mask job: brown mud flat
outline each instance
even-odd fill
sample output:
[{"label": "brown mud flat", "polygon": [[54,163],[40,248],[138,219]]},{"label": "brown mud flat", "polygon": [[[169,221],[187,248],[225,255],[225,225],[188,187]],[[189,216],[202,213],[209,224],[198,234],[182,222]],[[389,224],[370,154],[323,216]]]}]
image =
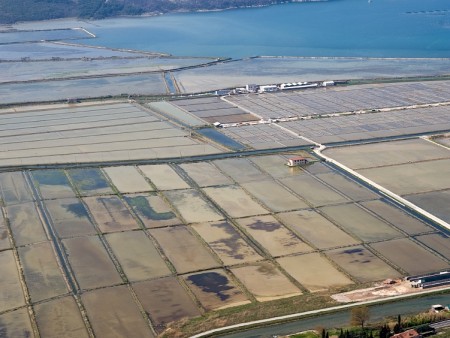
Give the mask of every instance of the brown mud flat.
[{"label": "brown mud flat", "polygon": [[171,274],[170,270],[154,245],[151,240],[147,237],[143,231],[128,231],[130,232],[113,233],[105,236],[127,277],[129,281],[136,281],[166,276]]},{"label": "brown mud flat", "polygon": [[85,197],[83,199],[90,211],[94,219],[102,233],[131,230],[139,228],[139,225],[125,205],[117,196],[101,196],[99,197]]},{"label": "brown mud flat", "polygon": [[261,206],[247,195],[243,189],[237,186],[224,186],[222,187],[212,187],[203,189],[206,194],[213,200],[227,213],[232,217],[236,218],[266,214],[270,212]]},{"label": "brown mud flat", "polygon": [[8,249],[12,248],[11,247],[11,242],[9,238],[9,235],[8,230],[6,226],[1,226],[0,229],[0,251]]},{"label": "brown mud flat", "polygon": [[318,253],[304,254],[306,255],[284,257],[277,259],[277,262],[295,279],[306,288],[312,292],[324,291],[330,288],[343,286],[353,284],[353,283],[350,279],[340,272],[326,259]]},{"label": "brown mud flat", "polygon": [[327,215],[343,228],[356,236],[362,240],[368,242],[375,241],[386,240],[398,237],[404,237],[404,235],[394,228],[363,209],[354,204],[346,204],[348,205],[329,206],[320,208],[320,211]]},{"label": "brown mud flat", "polygon": [[94,236],[87,237],[79,237],[63,240],[63,244],[66,250],[70,264],[74,272],[76,278],[81,289],[88,289],[108,286],[121,283],[122,280],[107,252],[98,237]]},{"label": "brown mud flat", "polygon": [[68,292],[66,284],[59,267],[52,247],[49,241],[19,248],[18,250],[19,256],[21,260],[23,271],[32,302],[36,302],[65,294]]},{"label": "brown mud flat", "polygon": [[25,301],[18,270],[17,269],[16,262],[12,250],[8,250],[0,252],[0,265],[2,269],[2,273],[0,275],[0,312],[16,308],[25,305]]},{"label": "brown mud flat", "polygon": [[380,281],[388,278],[393,279],[401,277],[401,274],[378,257],[362,246],[353,246],[351,247],[337,249],[325,252],[325,254],[335,262],[344,270],[349,274],[361,282]]},{"label": "brown mud flat", "polygon": [[354,201],[370,200],[379,198],[377,197],[379,196],[367,188],[360,185],[355,182],[350,180],[339,174],[334,172],[326,173],[317,174],[316,177],[323,181],[337,190],[344,194],[348,197]]},{"label": "brown mud flat", "polygon": [[308,175],[304,175],[302,176],[298,176],[281,179],[280,182],[300,196],[312,205],[316,207],[325,205],[348,202],[347,198],[339,194],[313,177]]},{"label": "brown mud flat", "polygon": [[270,176],[260,170],[247,159],[243,158],[234,158],[232,159],[217,160],[213,162],[218,168],[237,182],[242,183],[253,181],[260,181],[270,179]]},{"label": "brown mud flat", "polygon": [[243,263],[252,262],[263,259],[242,237],[236,229],[229,223],[225,221],[219,222],[203,223],[193,224],[192,227],[203,239],[219,257],[225,265],[231,265]]},{"label": "brown mud flat", "polygon": [[260,181],[241,184],[241,186],[248,191],[272,211],[277,212],[308,208],[308,205],[302,200],[288,191],[285,187],[272,180],[268,181]]},{"label": "brown mud flat", "polygon": [[165,329],[166,325],[172,322],[201,315],[200,310],[184,288],[183,288],[175,277],[167,277],[154,280],[141,282],[132,285],[144,309],[149,315],[156,331],[161,332]]},{"label": "brown mud flat", "polygon": [[309,245],[304,242],[290,230],[283,225],[270,215],[264,216],[257,216],[246,218],[236,220],[240,226],[241,226],[266,250],[274,257],[287,255],[291,254],[308,252],[313,250]]},{"label": "brown mud flat", "polygon": [[304,210],[286,213],[282,213],[277,215],[282,222],[300,236],[315,246],[320,249],[324,249],[352,245],[360,242],[349,235],[327,219],[315,211],[316,210]]},{"label": "brown mud flat", "polygon": [[131,166],[120,166],[118,167],[108,167],[103,169],[109,177],[117,189],[121,193],[132,193],[149,191],[153,191],[154,189],[138,171],[135,167]]},{"label": "brown mud flat", "polygon": [[165,164],[159,165],[151,165],[139,166],[139,168],[150,181],[160,190],[188,189],[190,187],[169,165]]},{"label": "brown mud flat", "polygon": [[270,262],[261,262],[259,263],[231,269],[233,273],[240,281],[255,297],[260,302],[301,295],[303,293],[284,275]]},{"label": "brown mud flat", "polygon": [[93,329],[94,333],[97,337],[113,337],[144,338],[146,337],[153,338],[154,336],[148,324],[142,315],[132,297],[130,292],[126,286],[118,286],[116,287],[100,289],[84,293],[81,297],[86,309],[87,314]]},{"label": "brown mud flat", "polygon": [[436,233],[434,234],[428,234],[416,237],[415,239],[419,241],[435,251],[450,261],[450,237],[442,233]]},{"label": "brown mud flat", "polygon": [[407,214],[401,210],[379,200],[374,200],[361,203],[361,205],[375,213],[385,220],[390,223],[409,234],[409,235],[420,234],[420,233],[432,231],[433,229],[428,226],[414,217]]},{"label": "brown mud flat", "polygon": [[214,259],[212,255],[195,236],[188,230],[186,226],[177,226],[177,227],[154,229],[148,230],[161,246],[165,254],[174,266],[178,273],[184,273],[218,267],[220,264]]},{"label": "brown mud flat", "polygon": [[0,192],[1,198],[5,205],[11,205],[20,203],[29,202],[33,201],[33,197],[26,181],[22,172],[7,172],[3,173],[0,173]]},{"label": "brown mud flat", "polygon": [[228,185],[233,184],[232,180],[226,176],[212,164],[208,162],[199,162],[197,163],[191,163],[181,164],[180,167],[201,187],[213,186],[222,185]]},{"label": "brown mud flat", "polygon": [[89,336],[79,309],[72,297],[66,297],[39,304],[34,306],[36,320],[41,337],[50,338],[57,338],[61,337],[70,338],[88,338]]},{"label": "brown mud flat", "polygon": [[[11,206],[5,208],[16,246],[20,246],[48,240],[40,218],[34,203],[29,202]],[[0,248],[2,247],[1,242],[2,242],[1,229],[0,227]]]},{"label": "brown mud flat", "polygon": [[190,189],[188,190],[184,190],[166,191],[164,194],[180,213],[182,217],[187,223],[191,223],[213,221],[218,221],[225,217],[207,201],[204,198],[197,190]]},{"label": "brown mud flat", "polygon": [[75,236],[90,235],[97,234],[93,224],[88,216],[87,211],[82,203],[77,198],[68,198],[70,199],[49,200],[45,201],[45,204],[49,213],[55,229],[60,238],[65,238]]},{"label": "brown mud flat", "polygon": [[370,246],[382,255],[405,271],[410,275],[414,275],[433,272],[449,268],[449,264],[442,259],[436,256],[411,240],[406,238],[398,239],[370,244]]},{"label": "brown mud flat", "polygon": [[0,316],[0,332],[2,338],[30,337],[34,336],[33,330],[29,316],[27,308],[23,308],[14,311],[5,313]]}]

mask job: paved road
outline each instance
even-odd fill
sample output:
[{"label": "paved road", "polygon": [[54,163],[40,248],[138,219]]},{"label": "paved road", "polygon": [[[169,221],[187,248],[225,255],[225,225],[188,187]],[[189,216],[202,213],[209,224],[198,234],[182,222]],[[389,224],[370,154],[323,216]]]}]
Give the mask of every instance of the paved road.
[{"label": "paved road", "polygon": [[[313,317],[299,318],[290,322],[276,323],[272,325],[245,331],[236,332],[227,334],[225,333],[221,334],[217,332],[210,335],[196,336],[199,337],[243,338],[271,338],[275,335],[285,335],[306,330],[313,329],[317,327],[333,328],[345,326],[349,324],[350,316],[349,308],[345,308],[340,311],[318,315]],[[450,293],[448,294],[428,294],[427,296],[416,298],[404,298],[394,302],[375,305],[370,305],[370,320],[378,322],[387,317],[395,317],[399,314],[412,314],[428,310],[431,304],[450,304]]]},{"label": "paved road", "polygon": [[429,325],[433,328],[436,329],[440,329],[450,327],[450,320],[446,320],[444,321],[443,321]]}]

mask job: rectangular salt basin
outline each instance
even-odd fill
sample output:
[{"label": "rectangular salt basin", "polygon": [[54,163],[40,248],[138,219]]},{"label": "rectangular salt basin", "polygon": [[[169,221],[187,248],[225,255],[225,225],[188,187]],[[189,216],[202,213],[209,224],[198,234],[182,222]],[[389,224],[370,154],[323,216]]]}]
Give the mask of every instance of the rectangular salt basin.
[{"label": "rectangular salt basin", "polygon": [[206,310],[216,310],[246,304],[250,302],[242,291],[237,286],[233,280],[221,269],[212,270],[188,275],[183,276],[183,277],[191,290]]},{"label": "rectangular salt basin", "polygon": [[220,222],[214,222],[193,224],[192,227],[203,239],[219,257],[225,265],[231,265],[261,260],[262,258],[242,237],[236,229],[229,223],[225,221]]},{"label": "rectangular salt basin", "polygon": [[359,281],[362,282],[368,282],[379,281],[387,279],[395,279],[401,277],[401,274],[363,246],[355,246],[337,249],[325,252],[325,254],[340,266],[348,273]]},{"label": "rectangular salt basin", "polygon": [[0,264],[2,271],[0,275],[0,312],[16,308],[25,305],[25,301],[23,293],[19,275],[12,250],[0,251]]},{"label": "rectangular salt basin", "polygon": [[168,102],[164,101],[154,102],[147,104],[150,108],[176,119],[177,120],[190,126],[201,126],[206,124],[205,122],[191,114]]},{"label": "rectangular salt basin", "polygon": [[265,209],[256,202],[241,188],[237,186],[224,186],[222,187],[212,187],[204,188],[203,191],[227,213],[232,217],[236,218],[241,217],[260,215],[269,213],[269,211]]},{"label": "rectangular salt basin", "polygon": [[233,181],[222,173],[218,168],[208,162],[200,162],[196,163],[188,163],[179,165],[190,177],[192,179],[201,187],[213,186],[218,185],[228,185],[233,184]]},{"label": "rectangular salt basin", "polygon": [[297,287],[270,262],[261,262],[256,264],[240,267],[230,269],[233,273],[240,281],[255,297],[260,302],[301,295],[302,293]]},{"label": "rectangular salt basin", "polygon": [[290,256],[277,259],[277,261],[283,269],[306,288],[312,292],[324,291],[330,288],[338,287],[348,285],[353,283],[350,279],[336,269],[331,263],[318,253],[313,253],[297,256]]},{"label": "rectangular salt basin", "polygon": [[359,173],[388,189],[400,195],[420,193],[446,189],[450,189],[450,181],[448,178],[450,175],[450,159],[438,160],[403,164],[394,166],[383,167],[358,170]]},{"label": "rectangular salt basin", "polygon": [[58,235],[62,238],[83,235],[89,235],[97,233],[90,219],[86,210],[82,203],[77,198],[67,198],[69,199],[48,200],[44,201],[55,229]]},{"label": "rectangular salt basin", "polygon": [[79,190],[80,194],[88,196],[108,194],[112,194],[113,192],[108,182],[102,173],[100,169],[96,168],[90,169],[72,169],[68,170],[68,172],[78,190]]},{"label": "rectangular salt basin", "polygon": [[191,187],[175,172],[175,170],[167,164],[163,164],[159,165],[151,165],[139,166],[139,169],[143,172],[145,176],[149,178],[154,185],[160,190],[186,189]]},{"label": "rectangular salt basin", "polygon": [[65,297],[34,305],[34,308],[37,324],[39,328],[40,336],[48,338],[58,338],[62,337],[69,338],[88,338],[89,336],[79,309],[76,303],[72,297]]},{"label": "rectangular salt basin", "polygon": [[315,176],[347,196],[354,201],[370,200],[378,198],[378,195],[368,189],[345,177],[344,176],[334,172],[318,174]]},{"label": "rectangular salt basin", "polygon": [[361,203],[361,205],[375,213],[388,222],[400,229],[411,235],[432,231],[432,228],[431,228],[414,217],[405,213],[404,211],[389,204],[380,200],[375,200]]},{"label": "rectangular salt basin", "polygon": [[16,246],[20,246],[47,240],[47,236],[40,218],[34,203],[30,202],[11,206],[5,208]]},{"label": "rectangular salt basin", "polygon": [[241,183],[253,181],[257,181],[266,180],[270,178],[269,174],[264,173],[247,159],[243,158],[233,158],[231,159],[217,160],[213,162],[218,168],[237,182]]},{"label": "rectangular salt basin", "polygon": [[32,302],[36,302],[62,295],[68,292],[66,284],[56,259],[55,254],[49,241],[18,248],[18,251],[28,289]]},{"label": "rectangular salt basin", "polygon": [[201,315],[200,310],[184,288],[183,288],[175,277],[167,277],[133,284],[133,288],[144,309],[149,315],[155,325],[155,329],[158,333],[164,330],[165,324],[187,318],[195,317]]},{"label": "rectangular salt basin", "polygon": [[89,319],[96,337],[116,337],[139,338],[154,338],[154,337],[147,322],[142,315],[129,290],[126,286],[117,286],[110,288],[105,288],[83,293],[81,297],[85,307]]},{"label": "rectangular salt basin", "polygon": [[397,237],[404,237],[401,233],[386,223],[382,221],[356,205],[357,204],[347,204],[349,205],[330,206],[321,208],[320,211],[324,213],[331,218],[344,229],[352,233],[362,240],[367,242],[391,239]]},{"label": "rectangular salt basin", "polygon": [[287,213],[282,213],[277,215],[280,220],[302,238],[309,242],[319,249],[323,249],[351,245],[359,243],[359,241],[352,237],[320,214],[313,210],[303,210]]},{"label": "rectangular salt basin", "polygon": [[285,187],[272,180],[268,181],[263,181],[253,182],[241,184],[241,187],[248,191],[270,209],[275,212],[294,210],[299,209],[308,208],[308,205],[302,200],[288,191]]},{"label": "rectangular salt basin", "polygon": [[266,216],[257,216],[246,218],[236,220],[240,226],[244,228],[245,232],[247,232],[260,244],[262,248],[270,253],[274,257],[287,255],[297,253],[302,253],[314,250],[291,231],[285,227],[271,215]]},{"label": "rectangular salt basin", "polygon": [[449,268],[449,264],[421,246],[406,238],[392,240],[370,244],[370,246],[390,261],[411,275],[421,274],[435,272]]},{"label": "rectangular salt basin", "polygon": [[122,279],[103,245],[97,236],[88,236],[86,237],[79,237],[68,239],[62,241],[67,253],[72,270],[74,271],[75,277],[81,289],[88,289],[109,286],[122,283]]},{"label": "rectangular salt basin", "polygon": [[8,229],[5,227],[0,227],[0,251],[12,248],[11,243],[9,238]]},{"label": "rectangular salt basin", "polygon": [[22,308],[11,312],[7,312],[0,315],[0,332],[5,332],[6,334],[3,338],[28,337],[32,337],[34,336],[32,327],[27,308]]},{"label": "rectangular salt basin", "polygon": [[178,273],[184,273],[218,267],[219,263],[214,259],[212,255],[204,245],[184,226],[177,226],[177,227],[154,229],[149,230],[152,236],[157,240],[167,257],[174,266]]},{"label": "rectangular salt basin", "polygon": [[125,205],[123,201],[116,196],[101,196],[97,197],[88,197],[82,198],[88,207],[94,219],[102,233],[130,230],[139,228],[139,224]]},{"label": "rectangular salt basin", "polygon": [[424,244],[428,247],[432,249],[450,261],[450,237],[443,233],[436,233],[434,234],[429,234],[416,237],[417,240]]},{"label": "rectangular salt basin", "polygon": [[154,228],[158,227],[182,224],[168,204],[160,196],[155,193],[150,193],[148,194],[144,194],[128,195],[124,196],[125,200],[138,216],[146,228]]},{"label": "rectangular salt basin", "polygon": [[3,201],[6,205],[10,205],[15,204],[33,201],[34,199],[22,172],[6,172],[4,173],[0,173],[0,189],[1,197]]},{"label": "rectangular salt basin", "polygon": [[351,146],[334,148],[330,148],[325,151],[327,155],[355,169],[392,165],[403,163],[432,160],[442,158],[449,157],[448,151],[430,142],[420,139],[412,139],[408,140],[403,140]]},{"label": "rectangular salt basin", "polygon": [[43,199],[49,199],[62,198],[75,197],[75,194],[66,175],[62,170],[51,169],[49,170],[37,170],[31,172],[34,184],[39,191]]},{"label": "rectangular salt basin", "polygon": [[220,212],[207,201],[205,199],[197,190],[190,189],[188,190],[177,190],[164,192],[164,194],[168,199],[177,209],[185,221],[189,223],[211,221],[215,221],[223,219],[224,217]]},{"label": "rectangular salt basin", "polygon": [[268,155],[264,156],[260,156],[250,157],[250,161],[257,165],[257,166],[270,175],[275,178],[281,178],[299,175],[304,175],[305,173],[301,168],[297,167],[287,167],[286,165],[288,157],[277,155]]},{"label": "rectangular salt basin", "polygon": [[108,234],[105,236],[107,241],[111,247],[113,252],[125,273],[129,281],[137,281],[166,276],[172,273],[161,256],[153,243],[146,235],[143,231],[129,231],[118,233]]},{"label": "rectangular salt basin", "polygon": [[118,167],[108,167],[103,169],[110,178],[112,182],[120,193],[133,193],[138,192],[153,191],[154,189],[138,171],[135,166],[122,166]]},{"label": "rectangular salt basin", "polygon": [[307,175],[301,175],[303,176],[298,176],[281,179],[280,182],[293,191],[302,197],[313,206],[319,206],[338,203],[343,203],[348,202],[348,199],[341,195],[336,192],[311,176]]}]

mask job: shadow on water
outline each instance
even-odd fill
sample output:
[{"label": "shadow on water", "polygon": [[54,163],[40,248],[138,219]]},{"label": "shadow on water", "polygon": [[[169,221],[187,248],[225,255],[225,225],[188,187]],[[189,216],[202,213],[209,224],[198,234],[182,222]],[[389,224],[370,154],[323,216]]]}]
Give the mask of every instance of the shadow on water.
[{"label": "shadow on water", "polygon": [[135,210],[147,218],[151,220],[169,220],[175,218],[175,214],[171,211],[165,212],[160,213],[153,209],[149,202],[147,198],[143,196],[136,196],[134,197],[126,196],[125,199]]},{"label": "shadow on water", "polygon": [[43,170],[41,171],[34,171],[32,172],[32,176],[36,182],[40,185],[64,185],[69,186],[69,182],[67,177],[66,176],[63,171],[59,170]]},{"label": "shadow on water", "polygon": [[197,130],[198,133],[214,141],[215,142],[233,150],[243,150],[247,147],[235,141],[227,136],[212,128],[203,128],[205,129],[201,129]]},{"label": "shadow on water", "polygon": [[88,215],[86,210],[82,204],[80,203],[73,203],[69,204],[66,204],[62,206],[70,213],[74,215],[79,218],[87,217]]},{"label": "shadow on water", "polygon": [[229,235],[229,237],[220,239],[216,241],[211,242],[211,246],[219,251],[225,252],[227,254],[231,257],[241,260],[245,258],[243,254],[238,252],[242,249],[242,241],[240,241],[241,238],[239,234],[229,223],[225,222],[220,222],[222,223],[212,224],[212,227],[216,227],[222,229],[225,233]]},{"label": "shadow on water", "polygon": [[272,264],[263,263],[258,266],[257,271],[267,276],[273,276],[278,275],[277,270]]},{"label": "shadow on water", "polygon": [[75,182],[78,187],[82,190],[93,190],[105,188],[109,188],[109,185],[102,173],[97,169],[73,169],[69,171],[70,175]]},{"label": "shadow on water", "polygon": [[226,294],[226,291],[233,289],[233,287],[228,285],[229,281],[227,277],[216,272],[208,272],[189,276],[188,280],[201,289],[203,292],[216,294],[220,298],[221,302],[227,300],[230,296]]},{"label": "shadow on water", "polygon": [[265,222],[260,220],[256,220],[255,222],[249,225],[249,228],[255,230],[261,230],[269,232],[272,232],[277,230],[281,228],[281,226],[279,223],[271,222]]}]

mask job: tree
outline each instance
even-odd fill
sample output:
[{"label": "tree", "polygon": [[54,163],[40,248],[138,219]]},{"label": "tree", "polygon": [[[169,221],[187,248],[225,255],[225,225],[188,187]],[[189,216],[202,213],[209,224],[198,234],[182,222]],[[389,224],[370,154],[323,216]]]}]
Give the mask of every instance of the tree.
[{"label": "tree", "polygon": [[351,313],[351,325],[360,325],[362,330],[364,330],[364,324],[369,320],[370,316],[369,309],[367,306],[363,305],[352,308]]},{"label": "tree", "polygon": [[395,334],[400,333],[402,330],[401,320],[401,316],[399,315],[398,314],[397,322],[394,327],[393,330]]},{"label": "tree", "polygon": [[386,323],[385,325],[382,326],[379,333],[379,337],[382,338],[388,338],[390,335],[390,330]]}]

